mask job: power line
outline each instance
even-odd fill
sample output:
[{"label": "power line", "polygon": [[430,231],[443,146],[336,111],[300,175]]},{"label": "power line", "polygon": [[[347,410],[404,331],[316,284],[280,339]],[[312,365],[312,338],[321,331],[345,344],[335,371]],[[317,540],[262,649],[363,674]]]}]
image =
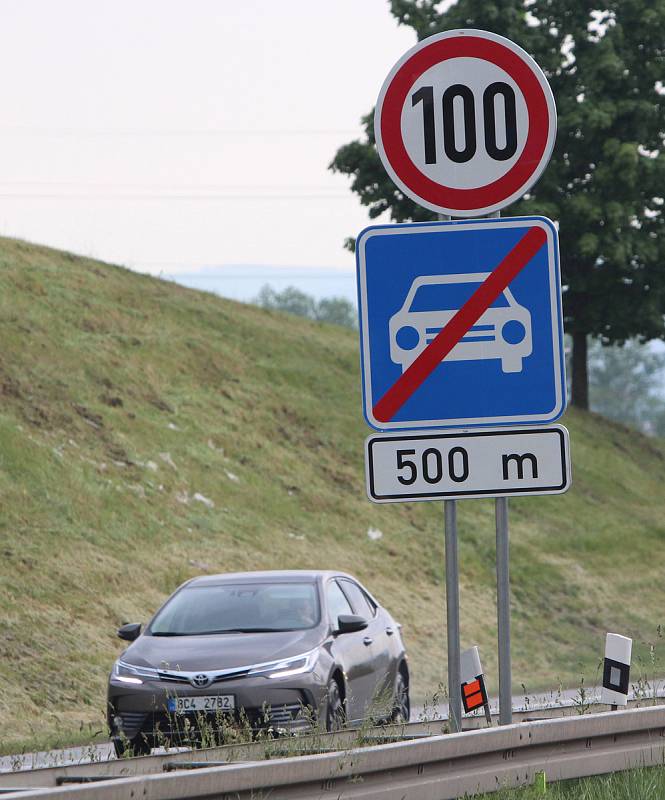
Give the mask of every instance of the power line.
[{"label": "power line", "polygon": [[133,183],[93,181],[89,182],[81,181],[24,180],[23,180],[1,180],[0,187],[40,186],[55,187],[78,187],[84,189],[119,189],[174,190],[206,190],[229,191],[258,190],[282,190],[287,189],[307,191],[330,190],[330,186],[326,184],[227,184],[211,183]]},{"label": "power line", "polygon": [[240,279],[249,280],[289,280],[293,279],[310,280],[334,280],[337,278],[347,279],[355,282],[355,273],[349,270],[348,274],[342,274],[338,276],[324,275],[316,275],[308,276],[301,273],[287,273],[283,275],[278,275],[273,273],[244,275],[242,274],[230,274],[203,276],[195,273],[191,274],[187,273],[171,273],[168,277],[177,278],[181,281],[189,278],[196,281],[205,280],[236,280]]},{"label": "power line", "polygon": [[59,199],[93,199],[102,200],[115,199],[138,200],[276,200],[322,200],[333,199],[342,200],[351,199],[351,195],[347,193],[333,194],[298,194],[294,193],[290,194],[219,194],[215,193],[203,194],[190,194],[178,193],[170,194],[148,193],[73,193],[0,192],[0,199]]},{"label": "power line", "polygon": [[336,199],[349,197],[348,189],[341,187],[336,189],[324,184],[244,184],[181,184],[119,183],[29,180],[25,181],[0,181],[0,198],[11,199],[32,198],[41,199],[177,199],[211,199],[215,200],[238,199]]},{"label": "power line", "polygon": [[[183,278],[189,277],[197,279],[215,279],[219,277],[242,278],[274,278],[278,279],[296,277],[330,279],[338,277],[356,279],[355,269],[350,267],[341,267],[321,266],[269,267],[258,265],[263,271],[248,274],[248,270],[256,269],[256,265],[214,265],[209,262],[201,264],[192,263],[188,261],[137,260],[128,260],[123,263],[132,267],[156,267],[173,269],[177,270],[187,268],[186,272],[170,272],[172,276]],[[218,270],[221,272],[213,274],[212,270]],[[226,272],[229,268],[235,272]],[[315,271],[317,274],[307,274]]]},{"label": "power line", "polygon": [[357,136],[363,133],[360,128],[339,129],[330,128],[314,129],[258,129],[254,128],[240,129],[211,128],[207,129],[88,129],[65,128],[0,127],[0,136],[68,137],[72,136],[79,137],[117,136],[124,137],[153,137],[164,136],[169,137],[246,136]]}]

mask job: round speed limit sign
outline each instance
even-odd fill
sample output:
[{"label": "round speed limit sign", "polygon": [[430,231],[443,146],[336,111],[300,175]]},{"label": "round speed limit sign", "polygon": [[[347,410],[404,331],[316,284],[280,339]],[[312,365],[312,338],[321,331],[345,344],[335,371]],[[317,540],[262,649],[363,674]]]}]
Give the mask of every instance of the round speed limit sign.
[{"label": "round speed limit sign", "polygon": [[556,135],[556,110],[553,95],[544,74],[532,58],[512,41],[493,33],[477,30],[454,30],[435,35],[422,41],[404,55],[392,69],[381,90],[376,107],[374,124],[377,149],[386,170],[400,189],[420,205],[440,213],[460,217],[480,216],[496,211],[521,197],[540,176],[550,158]]}]

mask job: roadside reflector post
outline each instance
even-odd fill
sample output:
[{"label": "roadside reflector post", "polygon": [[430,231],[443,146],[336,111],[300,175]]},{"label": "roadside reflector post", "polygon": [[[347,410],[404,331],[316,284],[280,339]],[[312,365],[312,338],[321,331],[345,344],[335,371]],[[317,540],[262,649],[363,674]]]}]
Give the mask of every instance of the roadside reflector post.
[{"label": "roadside reflector post", "polygon": [[460,674],[462,701],[465,713],[469,713],[483,706],[486,721],[491,727],[491,715],[484,677],[479,655],[478,647],[474,646],[461,653],[460,660]]},{"label": "roadside reflector post", "polygon": [[459,578],[456,500],[445,500],[444,505],[445,537],[445,570],[446,592],[447,632],[448,686],[449,702],[449,724],[451,732],[461,732],[461,718],[460,665],[460,632],[459,609]]},{"label": "roadside reflector post", "polygon": [[632,645],[632,639],[615,633],[607,633],[606,639],[602,686],[601,693],[601,703],[611,705],[614,711],[618,705],[627,706],[629,686]]}]

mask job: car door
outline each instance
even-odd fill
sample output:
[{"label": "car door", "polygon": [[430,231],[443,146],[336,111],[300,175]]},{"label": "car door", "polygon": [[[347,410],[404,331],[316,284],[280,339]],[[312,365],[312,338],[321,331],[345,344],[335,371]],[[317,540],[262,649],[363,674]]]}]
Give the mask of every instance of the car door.
[{"label": "car door", "polygon": [[392,655],[391,638],[394,632],[392,628],[386,621],[386,616],[356,581],[346,577],[339,579],[339,583],[350,602],[356,614],[365,617],[368,621],[368,627],[365,632],[367,638],[371,639],[370,647],[372,656],[373,684],[371,692],[376,701],[391,702],[396,673],[396,663]]},{"label": "car door", "polygon": [[334,638],[331,649],[334,659],[342,668],[345,676],[346,704],[348,721],[357,721],[363,719],[372,699],[375,685],[375,672],[374,668],[371,636],[364,630],[351,633],[335,634],[338,626],[338,616],[344,614],[354,614],[353,609],[347,597],[341,589],[336,579],[331,579],[326,583],[325,592],[328,617]]}]

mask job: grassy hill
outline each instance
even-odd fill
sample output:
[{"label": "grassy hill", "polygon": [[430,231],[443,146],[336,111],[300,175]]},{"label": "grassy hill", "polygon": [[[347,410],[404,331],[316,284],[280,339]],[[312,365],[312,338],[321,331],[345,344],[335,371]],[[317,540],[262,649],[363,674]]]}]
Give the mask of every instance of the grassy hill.
[{"label": "grassy hill", "polygon": [[[65,741],[102,726],[107,672],[123,645],[115,638],[115,627],[128,620],[144,620],[183,579],[204,572],[273,568],[340,568],[358,575],[402,621],[411,656],[416,695],[431,694],[445,677],[443,514],[440,502],[374,507],[364,494],[362,443],[369,430],[361,419],[357,339],[351,332],[225,300],[66,253],[5,239],[0,242],[0,742],[6,752],[24,741],[56,736]],[[595,680],[607,629],[633,636],[637,655],[646,660],[664,614],[665,446],[592,415],[569,412],[564,420],[572,434],[574,487],[567,496],[511,500],[514,677],[516,689]],[[493,501],[469,501],[459,504],[462,645],[479,644],[492,687],[496,685]],[[369,538],[369,527],[382,531],[382,538]]]}]

